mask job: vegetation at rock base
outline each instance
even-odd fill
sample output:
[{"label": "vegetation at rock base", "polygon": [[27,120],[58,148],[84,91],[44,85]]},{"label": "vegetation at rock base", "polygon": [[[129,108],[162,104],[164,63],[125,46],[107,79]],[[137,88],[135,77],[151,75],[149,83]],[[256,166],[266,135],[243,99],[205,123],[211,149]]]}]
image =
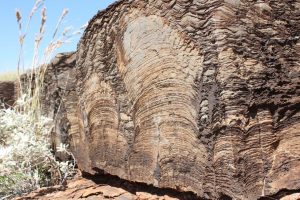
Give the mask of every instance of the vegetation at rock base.
[{"label": "vegetation at rock base", "polygon": [[[73,170],[74,164],[69,161],[61,162],[57,161],[52,152],[50,146],[49,136],[52,124],[52,120],[48,118],[41,116],[38,122],[33,120],[31,113],[18,112],[15,108],[0,109],[0,195],[3,196],[21,194],[41,187],[61,183]],[[61,145],[58,151],[63,152],[68,152],[65,145]]]}]

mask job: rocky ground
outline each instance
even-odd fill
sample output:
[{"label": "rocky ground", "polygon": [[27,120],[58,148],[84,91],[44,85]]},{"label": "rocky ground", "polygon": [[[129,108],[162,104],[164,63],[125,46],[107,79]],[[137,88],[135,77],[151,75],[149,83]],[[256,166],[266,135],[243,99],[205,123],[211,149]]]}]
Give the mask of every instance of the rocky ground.
[{"label": "rocky ground", "polygon": [[78,178],[71,181],[65,186],[57,186],[45,188],[42,188],[24,196],[16,198],[16,200],[37,199],[47,200],[78,199],[94,200],[99,199],[129,200],[173,200],[177,200],[179,199],[166,195],[155,194],[143,191],[139,191],[133,192],[135,191],[126,190],[120,187],[117,187],[106,184],[97,184],[91,180],[83,178]]},{"label": "rocky ground", "polygon": [[[149,189],[141,188],[141,186],[137,186],[133,183],[129,184],[126,182],[119,181],[119,183],[115,182],[114,178],[110,178],[110,180],[106,180],[106,184],[102,183],[98,184],[94,181],[84,178],[80,177],[75,179],[68,182],[67,186],[57,186],[45,188],[42,188],[31,193],[21,197],[15,198],[15,200],[27,200],[31,199],[52,200],[82,199],[89,200],[104,200],[108,199],[113,200],[169,200],[192,199],[197,199],[193,196],[188,194],[182,194],[171,191],[152,188],[152,192]],[[300,193],[295,193],[293,194],[287,195],[281,198],[267,197],[262,198],[264,199],[277,200],[300,200]]]}]

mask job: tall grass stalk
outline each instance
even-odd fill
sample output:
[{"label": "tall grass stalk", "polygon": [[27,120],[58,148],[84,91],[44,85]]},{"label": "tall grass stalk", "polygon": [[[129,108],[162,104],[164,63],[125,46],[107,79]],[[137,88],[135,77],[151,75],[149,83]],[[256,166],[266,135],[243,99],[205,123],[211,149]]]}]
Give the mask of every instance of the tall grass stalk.
[{"label": "tall grass stalk", "polygon": [[[64,42],[64,38],[60,39],[56,39],[55,37],[60,27],[59,26],[63,20],[67,13],[65,9],[60,17],[56,27],[51,41],[46,48],[43,54],[40,56],[40,46],[44,36],[45,32],[45,24],[47,19],[46,10],[43,0],[37,0],[34,5],[28,17],[24,32],[22,27],[22,16],[19,10],[16,11],[16,17],[19,29],[19,39],[20,49],[18,62],[17,69],[18,73],[19,91],[19,97],[26,98],[26,104],[21,107],[22,111],[27,113],[30,112],[33,114],[33,119],[38,120],[41,115],[41,108],[40,99],[41,93],[43,89],[43,85],[45,73],[47,69],[48,64],[54,53]],[[25,79],[21,81],[21,75],[20,70],[22,66],[24,73],[24,63],[22,62],[23,58],[24,45],[25,39],[28,33],[31,21],[34,15],[42,7],[41,12],[41,21],[39,31],[36,35],[34,43],[34,49],[31,66],[29,71],[26,75]]]}]

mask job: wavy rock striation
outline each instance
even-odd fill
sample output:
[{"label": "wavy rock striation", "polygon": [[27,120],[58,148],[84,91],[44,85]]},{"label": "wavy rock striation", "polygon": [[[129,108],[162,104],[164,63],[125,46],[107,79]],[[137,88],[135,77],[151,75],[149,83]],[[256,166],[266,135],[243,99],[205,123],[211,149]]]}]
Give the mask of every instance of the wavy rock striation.
[{"label": "wavy rock striation", "polygon": [[300,39],[299,34],[300,4],[296,1],[285,2],[221,1],[154,0],[150,1],[128,1],[124,0],[110,6],[106,11],[100,12],[91,20],[78,46],[76,70],[77,78],[77,92],[79,100],[79,122],[82,126],[75,139],[74,151],[78,158],[78,164],[84,171],[94,173],[99,169],[128,180],[150,184],[159,187],[174,188],[183,191],[192,191],[203,197],[214,199],[227,196],[236,199],[252,199],[275,194],[283,189],[292,190],[299,189],[300,167],[300,86]]},{"label": "wavy rock striation", "polygon": [[58,95],[47,103],[53,107],[46,112],[58,113],[57,132],[69,141],[80,169],[85,172],[95,175],[99,171],[135,182],[140,182],[163,188],[170,188],[182,191],[190,191],[205,199],[255,199],[281,196],[287,191],[299,191],[300,187],[300,10],[300,3],[296,0],[278,1],[208,0],[121,0],[93,17],[79,43],[74,63],[57,72],[54,78],[49,77],[46,92]]}]

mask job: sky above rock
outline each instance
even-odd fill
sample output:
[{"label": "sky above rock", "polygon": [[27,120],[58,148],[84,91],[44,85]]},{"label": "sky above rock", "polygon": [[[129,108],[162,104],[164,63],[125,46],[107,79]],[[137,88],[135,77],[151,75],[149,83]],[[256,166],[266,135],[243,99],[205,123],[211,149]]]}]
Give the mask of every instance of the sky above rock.
[{"label": "sky above rock", "polygon": [[[0,0],[0,25],[1,29],[0,42],[0,73],[16,71],[18,58],[20,47],[18,40],[19,36],[18,25],[16,21],[15,13],[16,9],[20,10],[24,24],[27,20],[28,16],[34,4],[35,0]],[[46,8],[47,17],[46,20],[45,35],[40,48],[42,51],[50,42],[57,22],[64,8],[70,10],[61,27],[61,31],[67,27],[72,27],[72,31],[70,33],[78,30],[84,25],[100,10],[104,9],[116,0],[46,0],[44,4]],[[33,17],[28,34],[26,37],[24,47],[24,66],[29,67],[32,61],[35,35],[39,30],[41,18],[41,11],[39,10]],[[69,43],[63,45],[57,52],[61,52],[74,51],[80,38],[80,35],[72,37]]]}]

